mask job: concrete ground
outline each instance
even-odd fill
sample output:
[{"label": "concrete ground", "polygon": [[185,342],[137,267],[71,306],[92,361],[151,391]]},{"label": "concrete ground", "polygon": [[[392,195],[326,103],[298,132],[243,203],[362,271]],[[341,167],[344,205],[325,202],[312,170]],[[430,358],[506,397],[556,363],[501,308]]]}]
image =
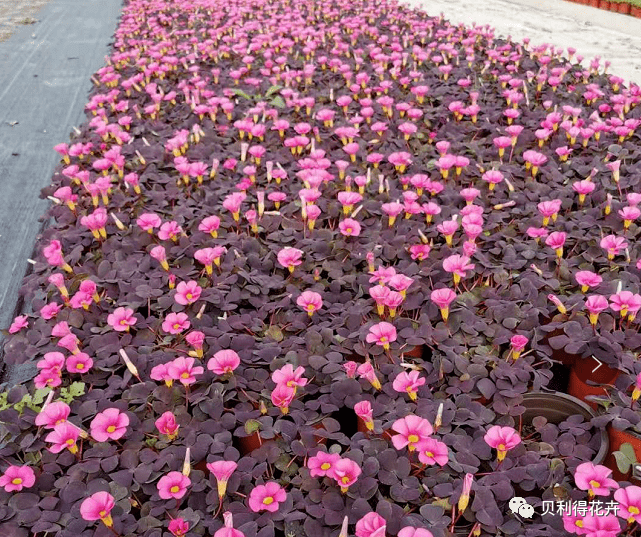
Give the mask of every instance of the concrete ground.
[{"label": "concrete ground", "polygon": [[419,7],[431,15],[444,14],[445,18],[455,23],[486,25],[496,28],[496,35],[505,37],[511,35],[513,39],[520,41],[528,36],[534,46],[549,42],[557,48],[575,47],[578,55],[584,55],[583,64],[587,66],[592,58],[600,56],[602,66],[607,59],[612,64],[608,72],[624,78],[627,83],[631,81],[641,85],[641,19],[561,0],[401,0],[401,4]]},{"label": "concrete ground", "polygon": [[40,10],[50,0],[0,0],[0,42],[7,40],[20,25],[29,25],[34,24],[38,21],[37,14]]}]

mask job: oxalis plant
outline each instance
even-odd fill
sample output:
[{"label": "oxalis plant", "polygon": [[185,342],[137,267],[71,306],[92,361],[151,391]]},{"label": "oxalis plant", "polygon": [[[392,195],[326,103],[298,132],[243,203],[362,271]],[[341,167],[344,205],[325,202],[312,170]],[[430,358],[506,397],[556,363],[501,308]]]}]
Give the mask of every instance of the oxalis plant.
[{"label": "oxalis plant", "polygon": [[[47,215],[55,221],[36,244],[35,265],[21,287],[26,309],[9,327],[3,351],[6,365],[30,363],[37,372],[27,384],[6,388],[0,412],[0,528],[7,537],[54,536],[374,537],[527,536],[578,534],[599,537],[635,534],[634,489],[608,480],[606,468],[592,462],[598,449],[599,423],[576,414],[555,425],[541,416],[525,421],[524,394],[553,388],[558,349],[581,360],[591,356],[630,374],[638,348],[639,254],[637,245],[639,88],[607,74],[597,58],[586,65],[574,51],[496,38],[488,28],[458,26],[387,1],[329,2],[155,2],[127,1],[107,64],[95,74],[85,122],[71,140],[55,147],[62,160],[43,196],[53,201]],[[627,490],[629,509],[610,516],[572,519],[544,511],[544,503],[568,497],[589,503],[615,490]],[[508,506],[514,495],[526,499],[535,511],[529,519]]]}]

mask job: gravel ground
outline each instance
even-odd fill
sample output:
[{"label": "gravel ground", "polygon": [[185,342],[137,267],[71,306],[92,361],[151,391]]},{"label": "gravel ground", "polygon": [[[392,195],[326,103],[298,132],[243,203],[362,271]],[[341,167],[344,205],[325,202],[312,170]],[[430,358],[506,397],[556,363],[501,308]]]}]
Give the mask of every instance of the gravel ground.
[{"label": "gravel ground", "polygon": [[0,42],[7,40],[18,26],[26,24],[36,24],[38,19],[37,15],[41,8],[48,3],[49,0],[0,0]]}]

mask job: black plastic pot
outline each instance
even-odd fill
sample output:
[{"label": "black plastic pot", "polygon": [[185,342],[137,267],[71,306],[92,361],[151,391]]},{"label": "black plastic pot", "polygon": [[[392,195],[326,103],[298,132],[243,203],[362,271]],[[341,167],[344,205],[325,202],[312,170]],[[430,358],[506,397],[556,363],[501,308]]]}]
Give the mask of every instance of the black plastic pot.
[{"label": "black plastic pot", "polygon": [[[546,418],[548,422],[557,425],[573,415],[582,415],[587,422],[597,415],[592,409],[584,402],[572,396],[557,392],[553,393],[531,392],[524,395],[522,405],[527,408],[523,415],[523,423],[530,425],[535,417],[540,416]],[[601,443],[600,447],[592,461],[595,464],[601,464],[608,453],[609,443],[608,433],[603,427],[599,432],[601,439]]]}]

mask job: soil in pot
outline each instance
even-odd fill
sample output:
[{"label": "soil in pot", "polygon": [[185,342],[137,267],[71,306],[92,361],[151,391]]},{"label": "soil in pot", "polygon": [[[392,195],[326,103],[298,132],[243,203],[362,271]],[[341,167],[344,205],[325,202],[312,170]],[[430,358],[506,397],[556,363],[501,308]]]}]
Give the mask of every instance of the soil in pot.
[{"label": "soil in pot", "polygon": [[554,363],[550,369],[553,375],[547,387],[547,389],[559,392],[566,392],[569,383],[571,367],[567,366],[560,363]]},{"label": "soil in pot", "polygon": [[[592,409],[584,402],[572,396],[557,392],[555,393],[531,392],[523,396],[523,401],[522,405],[526,407],[526,411],[522,414],[523,425],[531,425],[534,418],[540,416],[546,418],[548,422],[557,425],[564,421],[569,417],[575,415],[582,415],[585,421],[591,420],[595,415]],[[591,461],[595,464],[599,464],[603,462],[608,452],[609,442],[607,432],[602,429],[599,434],[601,440],[600,445],[596,454]]]},{"label": "soil in pot", "polygon": [[593,395],[601,396],[607,394],[607,390],[604,386],[613,384],[616,379],[620,374],[620,370],[611,368],[603,363],[598,362],[592,357],[577,361],[571,370],[568,388],[569,394],[580,399],[596,409],[597,405],[586,400],[586,396]]},{"label": "soil in pot", "polygon": [[641,435],[633,431],[625,430],[617,430],[609,424],[607,431],[609,438],[609,450],[604,464],[613,471],[612,478],[618,481],[630,480],[632,472],[632,468],[625,474],[619,471],[616,460],[613,453],[619,450],[622,444],[627,443],[631,444],[634,450],[635,456],[637,461],[641,461]]}]

